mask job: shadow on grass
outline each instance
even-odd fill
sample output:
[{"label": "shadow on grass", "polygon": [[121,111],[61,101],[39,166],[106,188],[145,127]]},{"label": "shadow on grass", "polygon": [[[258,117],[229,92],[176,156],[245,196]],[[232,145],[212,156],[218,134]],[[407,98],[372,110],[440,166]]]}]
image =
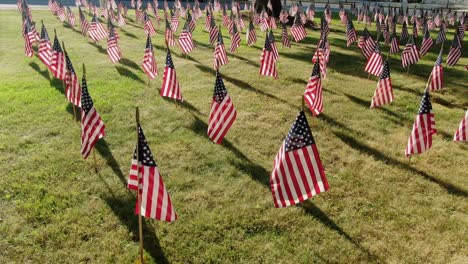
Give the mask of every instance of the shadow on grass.
[{"label": "shadow on grass", "polygon": [[457,108],[460,109],[464,109],[466,108],[460,105],[456,104],[455,104],[444,99],[440,97],[436,96],[432,96],[432,102],[433,102],[451,109]]},{"label": "shadow on grass", "polygon": [[36,63],[35,62],[31,62],[30,61],[29,66],[37,72],[43,77],[47,80],[51,81],[51,79],[47,66],[45,70],[41,70],[40,66]]},{"label": "shadow on grass", "polygon": [[124,30],[125,29],[121,29],[121,32],[126,36],[131,37],[129,38],[140,39],[134,34],[129,32]]},{"label": "shadow on grass", "polygon": [[75,106],[71,103],[68,103],[67,108],[66,106],[66,111],[73,116],[73,120],[76,122],[81,120],[81,112],[79,107]]},{"label": "shadow on grass", "polygon": [[120,75],[125,76],[129,78],[137,81],[143,84],[145,84],[145,82],[137,75],[129,70],[125,68],[120,66],[115,66],[116,69]]},{"label": "shadow on grass", "polygon": [[[121,199],[114,197],[104,197],[104,200],[113,212],[119,219],[127,228],[129,232],[133,233],[133,241],[138,242],[139,240],[138,229],[139,231],[138,216],[134,214],[134,208],[136,197],[128,195]],[[147,224],[145,219],[143,219],[142,227],[143,231],[143,245],[146,252],[154,259],[155,263],[169,263],[162,250],[158,237],[156,236],[154,228]]]},{"label": "shadow on grass", "polygon": [[126,186],[127,184],[127,180],[120,168],[120,166],[116,159],[114,157],[109,147],[109,144],[104,140],[106,139],[101,139],[96,143],[95,148],[101,157],[106,160],[107,165],[108,165],[119,178],[123,185]]},{"label": "shadow on grass", "polygon": [[171,52],[171,54],[177,56],[179,58],[186,59],[192,61],[196,63],[201,64],[201,62],[199,61],[187,54],[185,54],[182,52],[181,51],[179,55],[179,53]]},{"label": "shadow on grass", "polygon": [[394,166],[412,173],[421,176],[425,179],[439,185],[440,187],[445,189],[448,193],[459,196],[466,197],[468,196],[468,192],[456,186],[434,177],[407,164],[399,161],[393,158],[387,156],[383,153],[378,150],[368,146],[349,136],[343,133],[339,132],[333,132],[338,137],[345,143],[352,148],[363,153],[367,153],[377,160],[379,160],[389,165]]},{"label": "shadow on grass", "polygon": [[106,54],[107,56],[107,52],[106,49],[105,49],[96,43],[94,42],[88,42],[88,44],[93,46],[97,49],[99,53]]},{"label": "shadow on grass", "polygon": [[228,56],[231,56],[240,60],[248,64],[257,68],[261,67],[259,66],[261,65],[257,62],[255,62],[253,61],[238,55],[234,53],[229,53]]},{"label": "shadow on grass", "polygon": [[141,68],[140,69],[139,65],[132,61],[126,58],[121,58],[123,59],[120,59],[119,63],[123,65],[138,71],[143,72]]},{"label": "shadow on grass", "polygon": [[81,35],[82,35],[82,32],[78,30],[73,27],[72,27],[68,24],[66,23],[62,25],[66,28],[68,28],[77,33]]},{"label": "shadow on grass", "polygon": [[194,39],[195,40],[193,40],[196,46],[199,47],[203,47],[209,49],[213,49],[214,51],[214,47],[210,44],[209,43],[208,39],[207,38],[206,43],[198,41]]},{"label": "shadow on grass", "polygon": [[[205,116],[206,116],[204,113],[200,112],[200,110],[184,99],[184,101],[177,101],[173,99],[161,96],[161,98],[165,101],[176,105],[176,107],[181,107],[187,109],[190,113],[194,112],[200,115]],[[160,88],[157,88],[158,92],[159,95],[161,90]]]}]

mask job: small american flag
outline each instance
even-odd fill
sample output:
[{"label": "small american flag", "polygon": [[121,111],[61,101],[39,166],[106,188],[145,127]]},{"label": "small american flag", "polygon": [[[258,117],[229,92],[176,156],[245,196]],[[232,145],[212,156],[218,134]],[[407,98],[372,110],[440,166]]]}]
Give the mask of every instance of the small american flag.
[{"label": "small american flag", "polygon": [[94,15],[89,28],[89,35],[92,40],[96,42],[105,38],[108,37],[108,33],[106,30],[99,21],[96,14],[94,14]]},{"label": "small american flag", "polygon": [[70,7],[67,6],[67,12],[68,22],[72,28],[73,26],[74,28],[76,20],[74,15],[70,8]]},{"label": "small american flag", "polygon": [[286,24],[284,23],[282,23],[282,43],[284,47],[291,48],[291,45],[288,33]]},{"label": "small american flag", "polygon": [[[461,56],[461,51],[462,47],[461,46],[461,42],[457,32],[456,33],[454,36],[454,38],[447,57],[447,65],[450,66],[455,66],[460,58]],[[458,30],[458,28],[455,29]]]},{"label": "small american flag", "polygon": [[412,34],[414,39],[417,39],[418,35],[418,29],[416,23],[416,21],[413,22]]},{"label": "small american flag", "polygon": [[154,79],[158,74],[158,71],[154,55],[153,47],[152,45],[151,38],[148,34],[147,38],[146,47],[143,61],[142,65],[143,69],[146,74],[150,79]]},{"label": "small american flag", "polygon": [[72,63],[66,51],[65,50],[65,55],[67,66],[67,70],[65,80],[65,94],[68,101],[76,106],[81,107],[81,88],[79,82],[78,76],[77,76],[72,64]]},{"label": "small american flag", "polygon": [[41,35],[39,43],[38,56],[43,63],[50,69],[50,65],[52,56],[52,48],[49,36],[45,27],[42,23]]},{"label": "small american flag", "polygon": [[235,21],[232,11],[231,11],[229,20],[228,25],[228,31],[231,36],[233,33],[233,28],[235,25]]},{"label": "small american flag", "polygon": [[373,75],[378,76],[379,76],[382,69],[382,58],[379,44],[377,42],[376,44],[373,52],[370,56],[365,68],[365,71]]},{"label": "small american flag", "polygon": [[26,22],[24,26],[24,34],[23,32],[24,40],[24,52],[27,57],[31,57],[34,55],[34,51],[32,47],[33,39],[35,42],[35,37],[33,31],[32,33],[31,27],[29,23],[26,18]]},{"label": "small american flag", "polygon": [[461,122],[458,129],[455,133],[454,137],[454,141],[468,141],[468,110],[467,110],[464,117]]},{"label": "small american flag", "polygon": [[347,43],[347,47],[348,47],[354,42],[357,40],[356,33],[352,22],[351,19],[347,19],[346,28]]},{"label": "small american flag", "polygon": [[443,50],[441,49],[431,73],[431,79],[428,87],[430,91],[433,91],[438,90],[443,88],[443,75],[442,56]]},{"label": "small american flag", "polygon": [[196,26],[196,22],[195,21],[192,17],[189,11],[187,13],[187,20],[189,24],[189,26],[188,24],[190,32],[193,32]]},{"label": "small american flag", "polygon": [[221,77],[221,76],[217,70],[216,77],[213,99],[211,104],[211,108],[209,117],[207,134],[212,141],[218,144],[220,144],[234,122],[236,118],[237,114],[234,106]]},{"label": "small american flag", "polygon": [[211,15],[210,15],[208,10],[206,11],[205,24],[205,29],[206,31],[210,31],[211,25],[212,21],[211,23]]},{"label": "small american flag", "polygon": [[57,36],[55,34],[52,55],[50,67],[50,68],[55,78],[62,80],[65,80],[66,74],[66,64],[65,55],[62,49],[58,40]]},{"label": "small american flag", "polygon": [[214,54],[214,69],[217,70],[218,70],[221,65],[224,65],[228,63],[228,59],[224,44],[222,35],[220,30],[219,29],[218,34],[217,43],[215,47]]},{"label": "small american flag", "polygon": [[166,189],[156,163],[151,152],[140,124],[138,124],[138,143],[132,159],[127,188],[134,190],[138,190],[141,197],[141,205],[139,205],[139,201],[136,202],[135,214],[141,214],[142,216],[168,222],[172,222],[177,220],[177,215],[172,205],[169,194]]},{"label": "small american flag", "polygon": [[155,28],[146,12],[144,12],[144,30],[146,35],[150,35],[152,38],[156,33]]},{"label": "small american flag", "polygon": [[421,102],[418,114],[415,119],[410,137],[409,138],[405,153],[407,157],[411,155],[416,154],[422,153],[432,147],[432,135],[436,134],[437,132],[435,125],[435,115],[431,112],[432,108],[430,97],[428,89],[426,89]]},{"label": "small american flag", "polygon": [[184,53],[187,54],[191,52],[195,47],[195,45],[194,45],[191,32],[189,28],[189,21],[187,20],[180,34],[179,39],[179,45]]},{"label": "small american flag", "polygon": [[240,46],[241,39],[240,38],[240,34],[238,30],[236,25],[234,25],[233,28],[233,33],[231,37],[231,41],[230,52],[233,53],[234,53],[236,49]]},{"label": "small american flag", "polygon": [[219,30],[215,23],[214,18],[212,19],[210,19],[209,36],[209,42],[213,45],[215,45],[216,39],[217,41],[218,33]]},{"label": "small american flag", "polygon": [[49,2],[49,5],[48,5],[51,10],[53,14],[57,14],[60,8],[58,3],[56,2],[58,1],[52,0],[53,1]]},{"label": "small american flag", "polygon": [[292,126],[275,159],[274,166],[270,180],[270,185],[274,202],[276,208],[290,206],[302,202],[329,189],[328,181],[325,176],[325,172],[321,162],[318,150],[307,120],[305,113],[301,111]]},{"label": "small american flag", "polygon": [[86,35],[87,34],[90,27],[90,25],[83,13],[81,9],[81,7],[79,7],[79,9],[80,24],[82,35]]},{"label": "small american flag", "polygon": [[388,60],[386,60],[383,64],[383,66],[377,85],[371,104],[371,108],[382,106],[390,103],[393,101],[394,97],[391,80],[390,73],[390,69]]},{"label": "small american flag", "polygon": [[260,61],[260,75],[269,76],[271,76],[276,79],[277,78],[276,61],[275,57],[271,44],[269,40],[268,33],[266,33],[264,48],[263,48]]},{"label": "small american flag", "polygon": [[421,57],[424,56],[431,47],[433,45],[433,41],[430,35],[429,28],[428,30],[427,24],[424,24],[423,29],[424,34],[423,39],[420,50]]},{"label": "small american flag", "polygon": [[419,53],[415,44],[413,40],[412,34],[409,38],[408,42],[402,52],[402,57],[401,55],[402,62],[402,66],[406,68],[407,67],[418,62],[419,58]]},{"label": "small american flag", "polygon": [[319,115],[323,110],[323,97],[322,93],[323,93],[321,78],[320,73],[320,60],[318,59],[315,63],[313,68],[312,73],[307,84],[306,89],[304,95],[304,99],[314,116]]},{"label": "small american flag", "polygon": [[399,53],[400,49],[399,50],[399,45],[396,34],[395,30],[394,29],[392,36],[391,41],[390,45],[391,43],[390,50],[390,54],[395,54]]},{"label": "small american flag", "polygon": [[181,89],[180,88],[179,83],[177,79],[175,68],[172,59],[171,54],[169,49],[168,48],[167,52],[165,69],[164,70],[162,87],[160,93],[161,96],[171,98],[182,101]]},{"label": "small american flag", "polygon": [[178,28],[179,24],[178,16],[173,13],[172,9],[170,10],[171,20],[171,28],[173,32],[176,32]]},{"label": "small american flag", "polygon": [[256,31],[254,26],[252,20],[250,20],[249,25],[249,27],[246,33],[247,37],[247,45],[250,46],[257,42],[257,38]]},{"label": "small american flag", "polygon": [[436,41],[436,44],[440,44],[445,42],[447,40],[446,36],[446,32],[445,23],[442,23],[440,26],[440,27]]},{"label": "small american flag", "polygon": [[121,27],[122,27],[126,25],[125,19],[124,18],[121,12],[119,11],[118,10],[117,18],[117,22],[120,28]]},{"label": "small american flag", "polygon": [[358,42],[358,46],[361,50],[365,58],[367,59],[371,56],[373,51],[375,48],[375,42],[372,38],[366,26],[364,29],[361,37],[359,37]]},{"label": "small american flag", "polygon": [[227,7],[223,6],[222,13],[223,26],[226,27],[228,27],[229,23],[229,17],[228,17],[226,12],[226,8]]},{"label": "small american flag", "polygon": [[275,38],[272,30],[270,28],[270,31],[268,35],[268,40],[270,43],[274,56],[275,60],[278,61],[279,57],[279,53],[277,48]]},{"label": "small american flag", "polygon": [[321,74],[323,79],[325,79],[327,75],[327,66],[330,50],[329,44],[328,44],[326,36],[322,35],[323,38],[319,40],[318,48],[317,49],[314,54],[312,58],[312,63],[315,63],[314,64],[318,61],[319,61]]},{"label": "small american flag", "polygon": [[407,27],[406,21],[404,21],[402,27],[400,38],[400,41],[402,41],[408,38],[409,36],[408,30]]},{"label": "small american flag", "polygon": [[89,155],[92,149],[95,145],[97,141],[101,138],[105,136],[105,125],[102,120],[94,106],[93,101],[88,91],[85,76],[82,80],[81,103],[81,124],[82,128],[81,137],[81,150],[82,156],[86,159]]},{"label": "small american flag", "polygon": [[57,15],[58,15],[60,21],[63,22],[66,20],[66,16],[65,9],[62,4],[62,3],[59,2],[59,7],[57,11]]},{"label": "small american flag", "polygon": [[174,46],[176,45],[174,37],[174,34],[170,26],[170,24],[168,20],[166,19],[165,39],[166,43],[170,46]]},{"label": "small american flag", "polygon": [[295,19],[293,24],[290,30],[291,30],[291,33],[296,43],[297,42],[298,42],[305,38],[307,35],[306,31],[304,27],[298,14],[297,12],[295,18]]},{"label": "small american flag", "polygon": [[107,51],[109,57],[113,63],[115,63],[119,61],[122,57],[120,49],[117,42],[117,38],[114,32],[116,31],[112,28],[109,32],[109,37],[107,41],[107,46],[108,44]]}]

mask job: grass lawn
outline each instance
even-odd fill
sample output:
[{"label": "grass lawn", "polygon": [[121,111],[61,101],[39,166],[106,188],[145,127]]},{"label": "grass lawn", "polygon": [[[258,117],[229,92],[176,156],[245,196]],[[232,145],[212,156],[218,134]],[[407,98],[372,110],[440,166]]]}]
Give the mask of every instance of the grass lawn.
[{"label": "grass lawn", "polygon": [[[389,56],[395,101],[380,109],[369,110],[377,79],[364,72],[365,61],[356,45],[346,49],[345,27],[335,18],[329,40],[332,45],[328,76],[324,83],[324,112],[317,119],[307,114],[328,178],[330,190],[296,207],[275,210],[269,187],[269,177],[275,156],[301,106],[301,97],[312,69],[311,58],[320,32],[308,30],[308,38],[289,49],[281,47],[280,29],[275,32],[280,53],[277,80],[259,75],[259,61],[265,36],[257,29],[258,41],[254,47],[246,47],[244,30],[241,45],[236,54],[228,54],[229,63],[221,68],[221,73],[238,113],[237,119],[221,145],[214,144],[205,136],[215,78],[212,63],[213,48],[208,45],[208,33],[204,31],[204,18],[200,19],[193,35],[198,47],[186,58],[178,47],[171,51],[185,102],[178,105],[159,96],[165,59],[164,38],[162,24],[153,40],[160,75],[148,86],[146,77],[140,67],[146,40],[142,26],[131,21],[119,32],[123,59],[119,64],[112,64],[106,53],[106,42],[93,43],[79,33],[79,27],[66,27],[48,11],[32,11],[38,30],[43,19],[52,39],[54,27],[66,47],[75,68],[81,79],[82,63],[86,64],[89,91],[106,125],[106,136],[96,147],[99,174],[94,173],[93,157],[83,160],[80,154],[80,122],[73,119],[73,109],[64,96],[61,82],[53,79],[39,59],[24,57],[20,14],[16,11],[0,11],[0,263],[133,263],[138,257],[138,220],[133,213],[135,194],[126,189],[126,179],[135,145],[135,105],[140,107],[141,123],[179,218],[173,225],[146,218],[144,226],[145,257],[148,263],[310,263],[315,262],[464,263],[468,261],[467,144],[452,143],[452,138],[468,105],[467,48],[456,67],[445,67],[445,89],[431,95],[438,131],[431,150],[408,161],[403,154],[426,82],[438,53],[436,46],[407,74],[397,55]],[[453,35],[451,28],[444,56],[445,61]],[[230,45],[227,30],[223,28],[226,47]],[[364,25],[355,23],[358,35]]]}]

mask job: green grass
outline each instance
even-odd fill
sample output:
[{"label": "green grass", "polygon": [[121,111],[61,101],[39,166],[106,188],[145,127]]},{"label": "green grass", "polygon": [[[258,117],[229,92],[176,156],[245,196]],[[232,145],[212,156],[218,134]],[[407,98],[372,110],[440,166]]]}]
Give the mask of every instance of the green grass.
[{"label": "green grass", "polygon": [[[198,46],[186,59],[176,47],[172,52],[185,103],[178,105],[159,96],[165,57],[162,30],[153,39],[160,76],[148,86],[146,77],[140,68],[146,41],[142,27],[131,22],[120,33],[120,44],[125,60],[120,64],[112,64],[105,52],[105,40],[96,45],[75,30],[65,27],[47,11],[32,11],[35,22],[43,19],[52,37],[54,28],[66,46],[76,70],[81,77],[82,63],[86,64],[89,90],[107,127],[105,139],[100,141],[96,149],[99,173],[94,172],[93,158],[84,161],[80,154],[80,123],[73,120],[73,110],[64,97],[61,83],[51,78],[38,58],[26,58],[23,53],[20,16],[17,11],[0,11],[0,66],[0,263],[133,263],[138,257],[138,222],[133,213],[135,195],[126,189],[125,184],[135,143],[134,106],[140,107],[142,125],[179,217],[173,225],[149,219],[144,220],[145,257],[149,263],[310,263],[314,262],[467,263],[467,144],[452,143],[451,139],[468,105],[467,49],[456,67],[445,67],[446,88],[431,95],[439,132],[430,151],[412,158],[410,165],[403,155],[425,84],[439,50],[433,48],[407,75],[397,56],[390,56],[391,74],[396,99],[392,104],[376,110],[369,109],[377,78],[367,79],[363,58],[355,44],[349,48],[345,47],[344,26],[335,18],[330,39],[332,46],[328,77],[324,82],[324,113],[315,119],[307,113],[331,188],[303,205],[284,209],[275,209],[268,184],[274,158],[301,105],[301,97],[312,68],[310,59],[318,39],[318,32],[309,30],[307,39],[289,49],[281,48],[280,31],[276,32],[280,53],[278,80],[259,76],[259,59],[265,36],[258,30],[259,40],[255,47],[247,47],[242,34],[243,43],[235,55],[229,54],[229,64],[220,69],[239,116],[221,146],[211,143],[205,134],[215,77],[212,68],[212,48],[206,45],[208,37],[201,19],[193,36]],[[359,34],[364,25],[356,24]]]}]

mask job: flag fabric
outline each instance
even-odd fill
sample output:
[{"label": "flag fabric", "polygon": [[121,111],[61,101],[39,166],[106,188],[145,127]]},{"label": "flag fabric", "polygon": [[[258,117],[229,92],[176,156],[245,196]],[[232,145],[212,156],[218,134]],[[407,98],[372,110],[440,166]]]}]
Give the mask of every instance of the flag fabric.
[{"label": "flag fabric", "polygon": [[82,78],[81,105],[81,124],[82,128],[81,139],[81,153],[85,160],[88,157],[96,143],[99,139],[105,136],[105,125],[102,120],[96,109],[95,109],[93,101],[88,91],[85,77]]},{"label": "flag fabric", "polygon": [[436,41],[436,45],[443,43],[447,40],[446,36],[446,32],[445,23],[442,23],[440,26],[440,27]]},{"label": "flag fabric", "polygon": [[72,28],[73,26],[74,28],[76,20],[74,15],[71,9],[67,5],[67,14],[68,22]]},{"label": "flag fabric", "polygon": [[34,51],[32,47],[32,45],[29,38],[25,37],[27,38],[24,38],[24,52],[27,57],[32,57],[34,55]]},{"label": "flag fabric", "polygon": [[291,48],[291,45],[288,33],[287,28],[285,23],[282,23],[282,43],[284,47]]},{"label": "flag fabric", "polygon": [[60,21],[63,22],[67,19],[66,18],[65,10],[62,4],[60,3],[59,2],[59,7],[57,11],[57,16],[58,16]]},{"label": "flag fabric", "polygon": [[144,13],[144,30],[146,35],[150,35],[152,37],[157,34],[156,33],[154,26],[151,21],[149,17],[145,11]]},{"label": "flag fabric", "polygon": [[405,20],[403,23],[400,37],[400,41],[402,41],[408,38],[409,36],[408,30],[407,28],[407,24]]},{"label": "flag fabric", "polygon": [[278,61],[279,57],[279,53],[277,48],[274,35],[272,30],[270,28],[270,31],[268,35],[268,40],[270,43],[273,53],[275,60]]},{"label": "flag fabric", "polygon": [[365,71],[372,75],[379,76],[382,69],[382,58],[379,44],[377,42],[376,44],[373,52],[369,58],[365,68]]},{"label": "flag fabric", "polygon": [[432,105],[430,99],[430,95],[428,89],[426,89],[421,102],[419,110],[414,122],[411,134],[409,138],[405,153],[407,157],[414,154],[419,154],[430,149],[432,146],[432,135],[436,134],[437,132],[435,125],[435,116],[432,112]]},{"label": "flag fabric", "polygon": [[151,40],[151,38],[148,34],[147,39],[146,46],[142,67],[147,76],[152,80],[153,79],[158,75],[158,71],[154,55],[154,52]]},{"label": "flag fabric", "polygon": [[390,50],[390,54],[395,54],[399,53],[400,49],[399,50],[399,45],[395,31],[394,31],[392,35],[391,41],[390,45],[391,43]]},{"label": "flag fabric", "polygon": [[430,91],[433,91],[438,90],[443,88],[443,75],[442,56],[443,51],[442,48],[437,58],[434,66],[431,73],[429,85],[428,87]]},{"label": "flag fabric", "polygon": [[305,113],[301,111],[292,126],[275,159],[274,165],[270,180],[270,185],[275,206],[276,208],[290,206],[304,201],[316,195],[329,189],[328,181],[325,176],[325,173],[314,138],[310,129]]},{"label": "flag fabric", "polygon": [[175,68],[172,59],[171,54],[169,48],[167,51],[166,59],[166,63],[163,76],[163,80],[162,87],[160,93],[161,96],[171,98],[177,100],[183,101],[180,88],[179,83],[177,79]]},{"label": "flag fabric", "polygon": [[24,35],[24,52],[27,57],[32,57],[34,53],[34,51],[32,47],[32,44],[36,41],[36,37],[31,27],[31,25],[27,19],[25,19],[23,37]]},{"label": "flag fabric", "polygon": [[173,207],[169,194],[166,189],[156,163],[151,152],[140,124],[138,124],[138,142],[132,159],[127,188],[138,191],[141,198],[141,206],[137,198],[135,209],[135,214],[141,214],[142,216],[168,222],[172,222],[177,220],[177,215]]},{"label": "flag fabric", "polygon": [[233,33],[231,37],[231,41],[230,50],[231,53],[234,53],[236,49],[240,46],[241,39],[240,38],[240,34],[238,30],[236,25],[234,25],[233,28]]},{"label": "flag fabric", "polygon": [[217,70],[218,70],[221,65],[224,65],[228,63],[228,59],[223,40],[222,34],[220,30],[218,32],[218,39],[217,43],[215,47],[214,54],[214,69]]},{"label": "flag fabric", "polygon": [[454,36],[454,38],[447,57],[447,65],[450,66],[455,66],[461,56],[461,51],[462,47],[461,46],[461,42],[459,38],[457,32]]},{"label": "flag fabric", "polygon": [[50,68],[51,61],[52,55],[52,48],[50,40],[48,33],[44,24],[42,24],[41,35],[39,43],[38,56],[43,63],[49,68]]},{"label": "flag fabric", "polygon": [[171,28],[168,20],[166,18],[165,40],[166,42],[169,46],[174,46],[176,45],[174,37],[174,34]]},{"label": "flag fabric", "polygon": [[172,10],[170,10],[171,20],[171,28],[173,32],[176,32],[178,28],[179,23],[178,16],[174,14]]},{"label": "flag fabric", "polygon": [[80,24],[82,35],[86,35],[88,33],[90,26],[89,22],[86,19],[86,18],[82,12],[81,7],[79,7],[79,9]]},{"label": "flag fabric", "polygon": [[347,19],[346,26],[347,45],[348,48],[353,42],[354,42],[357,40],[356,33],[352,22],[351,19]]},{"label": "flag fabric", "polygon": [[211,104],[211,108],[209,117],[207,134],[212,141],[218,144],[220,144],[234,122],[236,118],[237,114],[234,106],[225,86],[220,74],[217,70],[216,77],[213,99]]},{"label": "flag fabric", "polygon": [[246,34],[247,36],[247,45],[250,46],[257,42],[257,38],[256,31],[254,26],[252,20],[250,20],[249,27]]},{"label": "flag fabric", "polygon": [[266,33],[264,48],[263,48],[260,61],[260,75],[269,76],[273,77],[273,78],[277,79],[276,60],[272,48],[271,44],[269,40],[268,33]]},{"label": "flag fabric", "polygon": [[122,57],[120,49],[118,45],[117,38],[114,32],[115,32],[113,28],[109,30],[109,37],[107,41],[107,52],[112,62],[115,63],[119,61]]},{"label": "flag fabric", "polygon": [[412,34],[414,39],[416,39],[418,36],[418,31],[416,23],[416,21],[413,22]]},{"label": "flag fabric", "polygon": [[467,110],[464,117],[461,122],[458,129],[455,133],[454,137],[454,141],[468,141],[468,110]]},{"label": "flag fabric", "polygon": [[179,45],[183,52],[183,53],[187,54],[191,52],[195,47],[195,45],[193,42],[192,35],[189,26],[189,21],[186,21],[186,22],[180,34],[179,39]]},{"label": "flag fabric", "polygon": [[430,35],[429,28],[428,30],[427,25],[425,25],[423,29],[424,33],[424,34],[420,49],[420,53],[421,57],[424,56],[431,47],[433,45],[433,41]]},{"label": "flag fabric", "polygon": [[66,51],[65,50],[65,55],[67,67],[67,70],[65,80],[65,93],[67,100],[71,103],[76,106],[81,107],[81,88],[79,82],[78,76],[77,76],[72,64],[72,63]]},{"label": "flag fabric", "polygon": [[218,33],[219,29],[218,28],[215,24],[214,18],[212,19],[210,19],[209,36],[209,43],[210,41],[211,45],[215,45],[216,39],[217,41]]},{"label": "flag fabric", "polygon": [[296,43],[297,42],[298,42],[305,38],[307,35],[306,31],[302,23],[298,13],[296,13],[295,19],[293,24],[290,30],[291,30],[291,33]]},{"label": "flag fabric", "polygon": [[315,64],[318,60],[320,64],[320,69],[322,78],[325,79],[327,75],[327,67],[328,57],[330,52],[329,50],[330,48],[328,42],[327,44],[327,39],[326,35],[322,35],[323,38],[319,40],[319,45],[312,58],[312,63],[314,63]]},{"label": "flag fabric", "polygon": [[66,62],[64,53],[62,49],[58,40],[57,36],[55,34],[54,41],[52,52],[52,56],[50,65],[50,69],[56,79],[65,80],[66,74]]},{"label": "flag fabric", "polygon": [[94,14],[93,18],[88,31],[91,39],[96,42],[105,38],[108,37],[108,33],[106,30],[99,21],[96,14]]},{"label": "flag fabric", "polygon": [[402,60],[402,65],[403,67],[407,67],[418,62],[419,58],[419,53],[415,44],[413,40],[412,34],[409,38],[408,42],[402,52],[401,58]]},{"label": "flag fabric", "polygon": [[314,116],[319,115],[323,110],[323,97],[322,93],[323,93],[321,78],[320,73],[320,58],[315,63],[304,94],[304,99]]},{"label": "flag fabric", "polygon": [[358,46],[361,50],[365,58],[368,59],[372,54],[375,48],[375,42],[372,38],[366,26],[364,29],[361,37],[359,37],[358,42]]},{"label": "flag fabric", "polygon": [[390,103],[394,100],[394,96],[392,86],[390,74],[390,69],[388,60],[386,60],[383,64],[382,68],[374,95],[372,99],[371,105],[370,107],[372,108],[382,106]]}]

